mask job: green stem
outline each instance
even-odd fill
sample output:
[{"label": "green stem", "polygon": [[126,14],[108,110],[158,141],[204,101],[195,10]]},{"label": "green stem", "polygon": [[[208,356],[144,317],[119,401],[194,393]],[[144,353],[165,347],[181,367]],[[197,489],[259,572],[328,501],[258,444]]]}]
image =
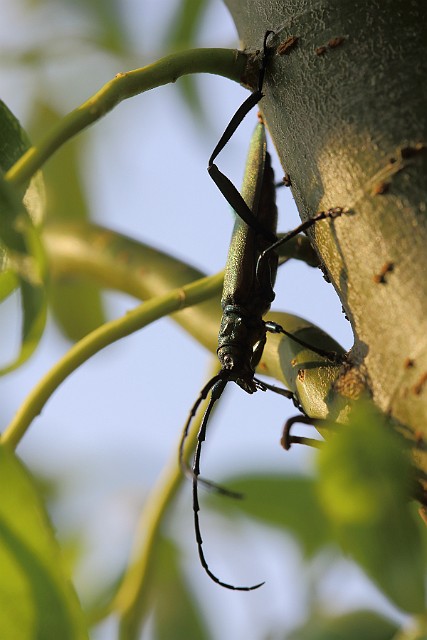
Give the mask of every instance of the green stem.
[{"label": "green stem", "polygon": [[61,146],[67,141],[110,111],[123,100],[168,83],[174,82],[181,76],[194,73],[210,73],[226,77],[237,82],[241,82],[246,69],[248,56],[242,52],[230,49],[208,48],[201,48],[167,56],[154,63],[132,71],[119,73],[88,100],[65,116],[39,144],[30,148],[9,170],[5,176],[10,183],[16,186],[24,184],[43,164]]},{"label": "green stem", "polygon": [[18,444],[33,420],[37,417],[48,400],[61,383],[75,370],[92,356],[108,345],[142,328],[148,324],[164,316],[191,305],[197,304],[216,294],[222,286],[223,272],[207,277],[148,301],[129,312],[123,317],[106,323],[86,336],[72,347],[67,353],[39,382],[29,394],[10,423],[1,437],[1,442],[15,448]]}]

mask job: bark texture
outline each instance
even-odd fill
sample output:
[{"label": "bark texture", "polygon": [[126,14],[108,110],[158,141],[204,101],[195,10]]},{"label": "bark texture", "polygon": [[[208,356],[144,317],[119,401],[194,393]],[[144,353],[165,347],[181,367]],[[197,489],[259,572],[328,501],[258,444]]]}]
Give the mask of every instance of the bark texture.
[{"label": "bark texture", "polygon": [[320,210],[338,207],[348,208],[351,212],[332,222],[323,222],[316,226],[311,236],[326,272],[337,292],[354,331],[355,341],[350,357],[351,370],[342,373],[341,384],[353,387],[362,382],[379,408],[402,425],[416,444],[417,463],[425,470],[427,466],[423,440],[427,435],[427,291],[426,265],[427,243],[427,2],[420,0],[226,0],[244,48],[250,51],[260,49],[266,30],[275,31],[269,42],[273,52],[267,70],[261,107],[284,170],[290,175],[294,195],[303,220]]}]

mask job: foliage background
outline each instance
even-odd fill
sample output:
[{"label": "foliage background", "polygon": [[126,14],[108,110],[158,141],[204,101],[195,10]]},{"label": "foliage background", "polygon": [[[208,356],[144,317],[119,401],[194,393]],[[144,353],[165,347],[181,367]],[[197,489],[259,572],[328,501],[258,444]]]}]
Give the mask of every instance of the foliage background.
[{"label": "foliage background", "polygon": [[[72,376],[53,397],[20,446],[19,455],[54,489],[49,501],[58,535],[69,551],[79,593],[85,601],[116,577],[126,559],[139,510],[164,465],[175,451],[181,428],[207,373],[207,354],[166,319],[100,353]],[[77,170],[74,187],[65,193],[69,210],[86,210],[94,220],[179,256],[210,274],[220,269],[225,261],[232,224],[225,202],[206,174],[207,158],[232,113],[247,93],[222,78],[203,77],[196,80],[200,104],[189,108],[178,85],[165,87],[127,102],[72,143]],[[141,66],[168,52],[180,3],[136,2],[85,3],[0,0],[0,94],[35,140],[41,136],[40,122],[51,111],[67,114],[119,71]],[[373,604],[395,617],[399,616],[352,564],[326,554],[304,566],[300,546],[282,531],[266,529],[238,520],[219,519],[218,513],[203,512],[207,554],[217,572],[238,581],[267,578],[267,585],[254,594],[229,594],[209,582],[199,567],[192,529],[190,488],[186,488],[173,514],[172,527],[182,546],[184,571],[196,588],[201,607],[218,637],[224,637],[224,619],[228,637],[261,637],[286,632],[303,621],[309,606],[334,612]],[[250,398],[236,388],[228,389],[211,431],[204,461],[207,476],[217,478],[243,472],[311,472],[311,453],[297,446],[287,454],[278,445],[282,424],[295,408],[272,394],[258,394]],[[281,269],[274,308],[301,314],[325,329],[347,348],[351,346],[350,332],[332,288],[325,285],[320,273],[293,262]],[[32,385],[69,346],[52,320],[39,349],[28,365],[0,381],[3,425],[7,423]],[[213,1],[206,7],[193,44],[207,46],[236,46],[234,28],[223,4]],[[253,113],[236,134],[221,159],[221,165],[236,184],[240,183],[248,140],[255,121]],[[7,300],[7,313],[1,316],[2,347],[13,348],[17,340],[18,300]],[[126,296],[106,292],[103,298],[107,315],[113,318],[136,304]],[[278,196],[282,230],[294,227],[298,218],[291,210],[290,193],[282,189]],[[92,635],[102,640],[114,637],[114,627],[107,622]],[[47,169],[73,161],[60,151]],[[68,173],[64,189],[73,182]]]}]

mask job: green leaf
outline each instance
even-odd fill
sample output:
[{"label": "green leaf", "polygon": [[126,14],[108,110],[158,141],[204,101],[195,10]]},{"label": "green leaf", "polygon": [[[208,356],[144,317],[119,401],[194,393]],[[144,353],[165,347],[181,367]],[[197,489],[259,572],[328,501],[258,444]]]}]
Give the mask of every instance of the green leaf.
[{"label": "green leaf", "polygon": [[17,119],[2,100],[0,100],[0,167],[4,173],[16,162],[29,147],[30,143],[27,135]]},{"label": "green leaf", "polygon": [[183,0],[177,4],[175,13],[171,16],[170,27],[167,35],[165,44],[174,51],[181,50],[194,47],[196,36],[199,31],[200,24],[207,6],[207,0]]},{"label": "green leaf", "polygon": [[[199,32],[201,23],[208,4],[206,0],[183,0],[177,4],[175,13],[171,16],[170,26],[165,39],[165,47],[174,52],[192,48],[196,46],[196,37]],[[204,112],[197,86],[195,76],[189,75],[180,79],[177,87],[185,103],[191,110],[194,116],[198,118],[200,122],[204,122]]]},{"label": "green leaf", "polygon": [[154,625],[155,631],[154,636],[155,640],[187,640],[192,637],[198,640],[207,640],[211,637],[206,628],[206,623],[200,613],[194,596],[190,591],[181,570],[179,552],[173,541],[162,538],[156,550],[158,557],[156,564],[156,575],[153,589],[154,605]]},{"label": "green leaf", "polygon": [[[79,163],[81,156],[81,146],[77,138],[60,149],[55,156],[47,165],[44,171],[47,199],[47,221],[80,221],[87,220],[89,216],[86,199],[82,186],[79,168]],[[57,322],[67,337],[73,341],[77,341],[105,322],[105,316],[99,287],[93,284],[76,280],[58,282],[53,275],[49,288],[49,303]],[[40,137],[44,132],[51,129],[59,120],[59,115],[46,105],[39,104],[36,110],[32,127],[36,137]]]},{"label": "green leaf", "polygon": [[6,264],[1,281],[2,292],[3,298],[10,293],[15,282],[19,283],[21,294],[21,304],[23,316],[20,349],[15,359],[0,370],[0,376],[18,367],[31,356],[38,344],[44,330],[46,318],[45,265],[44,256],[37,231],[24,207],[6,181],[0,175],[0,234],[5,252],[4,260]]},{"label": "green leaf", "polygon": [[284,528],[294,535],[307,555],[311,556],[332,539],[329,522],[319,504],[314,480],[310,478],[301,476],[287,476],[275,474],[237,477],[224,482],[226,487],[243,494],[243,499],[234,501],[221,499],[221,503],[212,496],[210,504],[222,509],[227,509],[234,512],[241,511],[246,515],[260,520],[265,524]]},{"label": "green leaf", "polygon": [[327,618],[318,616],[313,618],[305,625],[292,633],[287,640],[391,640],[399,628],[389,620],[369,610],[360,610],[337,617],[333,617]]},{"label": "green leaf", "polygon": [[[16,193],[0,175],[0,261],[1,265],[0,282],[0,300],[4,300],[18,285],[21,290],[21,303],[23,315],[20,349],[15,359],[1,370],[1,375],[18,367],[33,353],[43,333],[46,317],[46,298],[44,284],[46,269],[44,255],[36,226],[41,220],[44,209],[44,196],[43,183],[40,175],[34,177],[24,195],[25,189]],[[0,101],[0,166],[3,171],[9,169],[20,156],[25,152],[29,145],[28,137],[18,121],[4,103]],[[25,208],[21,201],[24,196]]]},{"label": "green leaf", "polygon": [[[4,102],[0,100],[0,167],[3,173],[10,169],[17,160],[27,151],[30,146],[30,141],[26,132],[21,126],[19,121],[9,109]],[[32,219],[34,224],[38,224],[42,221],[44,213],[44,189],[43,180],[40,172],[33,177],[28,186],[21,189],[18,193],[18,199],[23,198],[25,206]]]},{"label": "green leaf", "polygon": [[[79,11],[79,4],[82,9],[82,14],[85,19],[86,23],[91,22],[93,26],[91,30],[93,34],[90,40],[99,46],[114,54],[128,53],[129,44],[128,46],[129,39],[123,18],[124,12],[121,0],[59,0],[65,5],[75,11]],[[84,33],[85,41],[88,33]]]},{"label": "green leaf", "polygon": [[49,290],[49,301],[56,320],[66,336],[74,342],[76,342],[103,324],[105,319],[103,306],[101,297],[99,287],[90,283],[80,282],[66,282],[52,284]]},{"label": "green leaf", "polygon": [[44,640],[57,638],[63,640],[82,640],[88,638],[82,613],[75,593],[63,568],[60,553],[45,511],[34,486],[34,482],[19,460],[9,449],[0,446],[0,484],[3,488],[0,504],[0,637],[10,640]]},{"label": "green leaf", "polygon": [[6,256],[6,252],[0,248],[0,302],[4,301],[19,285],[19,282],[16,275],[12,271],[8,269],[3,267],[7,259]]},{"label": "green leaf", "polygon": [[322,502],[336,529],[337,536],[344,550],[353,557],[386,595],[400,608],[411,613],[419,613],[425,611],[425,554],[419,528],[413,517],[409,504],[412,489],[415,485],[414,474],[407,452],[402,441],[368,403],[358,405],[352,414],[350,423],[343,426],[321,451],[319,457],[319,491]]}]

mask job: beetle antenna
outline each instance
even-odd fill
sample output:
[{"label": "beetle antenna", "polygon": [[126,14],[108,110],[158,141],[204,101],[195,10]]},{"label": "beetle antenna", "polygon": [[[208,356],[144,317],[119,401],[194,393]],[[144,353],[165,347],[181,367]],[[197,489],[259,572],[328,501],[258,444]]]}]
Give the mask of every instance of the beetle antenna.
[{"label": "beetle antenna", "polygon": [[213,573],[209,567],[204,554],[199,515],[200,509],[198,495],[198,486],[200,470],[200,462],[202,445],[206,437],[207,426],[212,409],[214,405],[221,396],[227,383],[227,379],[219,379],[212,385],[211,397],[202,422],[197,439],[197,444],[193,462],[193,504],[194,524],[196,539],[200,561],[202,566],[209,577],[217,584],[227,589],[239,591],[251,591],[258,588],[264,584],[263,582],[250,586],[236,586],[222,581]]},{"label": "beetle antenna", "polygon": [[206,399],[209,392],[212,388],[214,384],[222,379],[221,372],[210,379],[202,389],[199,394],[189,413],[188,418],[183,430],[179,448],[179,464],[185,473],[188,471],[188,466],[184,458],[184,449],[191,423],[196,414],[201,402]]},{"label": "beetle antenna", "polygon": [[[190,411],[188,418],[182,433],[179,449],[179,464],[185,475],[194,481],[194,472],[185,460],[184,453],[185,443],[187,439],[191,423],[195,416],[202,401],[206,399],[209,392],[220,381],[224,381],[224,389],[227,382],[224,378],[224,373],[220,372],[208,381],[201,391],[198,397]],[[198,482],[209,489],[211,489],[222,495],[235,499],[243,499],[243,493],[232,491],[206,478],[199,477]],[[204,420],[206,418],[206,411]],[[211,406],[209,414],[212,408]]]}]

